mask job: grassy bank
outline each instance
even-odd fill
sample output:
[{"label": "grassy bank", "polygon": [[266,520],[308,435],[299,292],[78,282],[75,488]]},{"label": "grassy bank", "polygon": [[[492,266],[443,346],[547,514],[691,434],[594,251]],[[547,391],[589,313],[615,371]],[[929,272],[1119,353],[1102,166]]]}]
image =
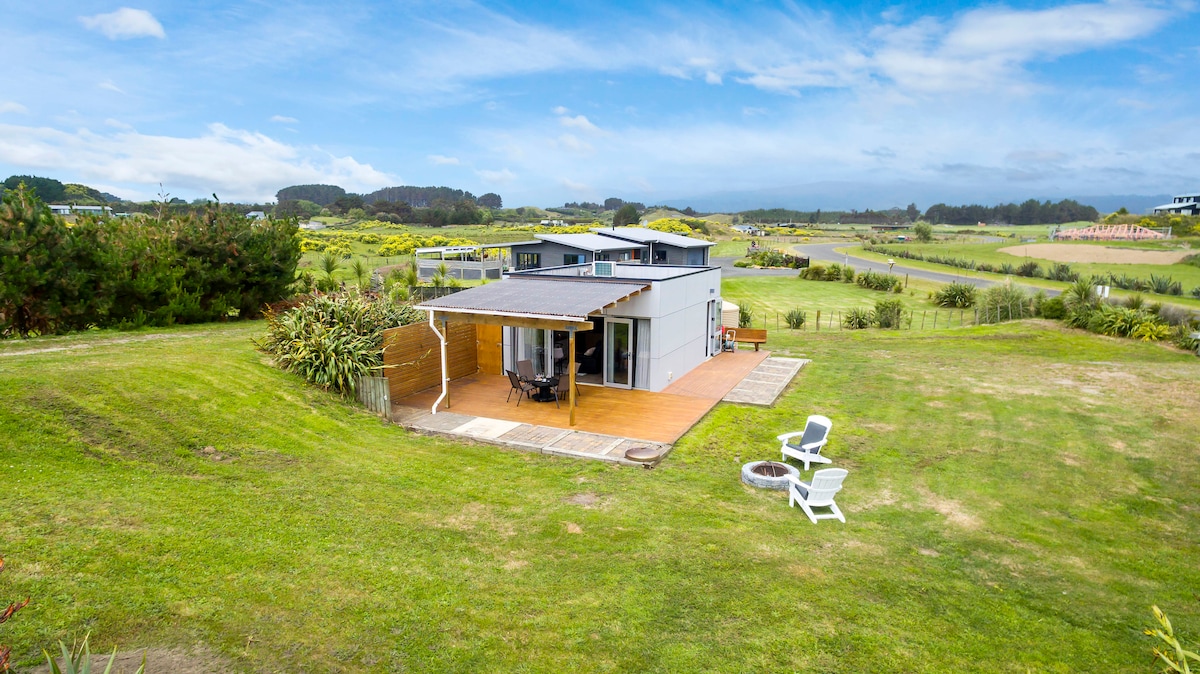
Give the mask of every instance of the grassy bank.
[{"label": "grassy bank", "polygon": [[[1164,348],[1028,323],[928,333],[771,333],[772,349],[814,359],[774,409],[721,405],[684,439],[660,469],[644,471],[413,436],[269,367],[249,343],[261,326],[244,324],[152,333],[94,335],[0,345],[0,466],[4,466],[0,535],[8,567],[0,580],[0,599],[34,598],[1,632],[23,667],[54,641],[91,630],[94,649],[206,646],[237,670],[250,671],[1033,671],[1149,671],[1149,604],[1160,604],[1192,645],[1200,632],[1199,543],[1200,359]],[[851,472],[839,500],[849,522],[812,524],[779,493],[751,490],[737,480],[742,462],[777,456],[776,434],[799,428],[805,415],[820,412],[835,421],[828,455]]]}]

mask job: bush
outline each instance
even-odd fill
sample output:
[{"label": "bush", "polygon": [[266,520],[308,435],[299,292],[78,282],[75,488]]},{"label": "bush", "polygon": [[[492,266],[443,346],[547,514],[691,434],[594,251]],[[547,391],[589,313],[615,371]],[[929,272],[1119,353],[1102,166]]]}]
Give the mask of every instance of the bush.
[{"label": "bush", "polygon": [[806,312],[799,309],[791,309],[785,315],[785,320],[790,329],[800,329],[806,324]]},{"label": "bush", "polygon": [[354,392],[359,376],[368,375],[382,366],[382,334],[385,329],[422,321],[424,314],[408,305],[395,305],[385,300],[371,299],[356,292],[339,295],[317,296],[282,314],[267,313],[267,335],[257,347],[272,357],[280,368],[299,375],[310,383],[345,394]]},{"label": "bush", "polygon": [[914,224],[913,230],[918,240],[922,242],[929,242],[933,240],[933,229],[931,224],[925,221],[919,221]]},{"label": "bush", "polygon": [[874,314],[875,321],[878,326],[885,329],[892,328],[899,328],[902,326],[903,314],[903,307],[900,300],[892,299],[878,300],[875,305]]},{"label": "bush", "polygon": [[1200,340],[1190,337],[1194,330],[1192,326],[1187,324],[1178,324],[1172,327],[1168,338],[1170,339],[1173,345],[1184,350],[1195,351],[1200,347]]},{"label": "bush", "polygon": [[734,261],[733,266],[739,268],[747,268],[752,266],[752,263],[748,260],[742,259]]},{"label": "bush", "polygon": [[979,323],[996,323],[1004,321],[1025,318],[1033,315],[1033,309],[1026,293],[1021,287],[1007,284],[990,287],[982,293],[979,302]]},{"label": "bush", "polygon": [[826,268],[822,265],[814,264],[802,270],[799,275],[803,279],[818,281],[825,281]]},{"label": "bush", "polygon": [[902,288],[902,284],[899,278],[894,275],[867,270],[858,275],[855,282],[861,287],[887,292],[888,291],[894,291],[898,287]]},{"label": "bush", "polygon": [[1016,274],[1023,277],[1035,278],[1039,278],[1043,276],[1042,270],[1038,263],[1033,261],[1028,261],[1018,266]]},{"label": "bush", "polygon": [[1046,278],[1057,281],[1068,282],[1073,282],[1079,279],[1078,272],[1073,271],[1069,264],[1061,263],[1054,263],[1046,273]]},{"label": "bush", "polygon": [[853,330],[869,328],[875,323],[876,319],[873,311],[865,308],[855,308],[848,311],[843,318],[843,327]]},{"label": "bush", "polygon": [[1044,318],[1054,320],[1061,320],[1066,317],[1067,313],[1062,296],[1057,296],[1043,301],[1037,306],[1037,314]]},{"label": "bush", "polygon": [[743,328],[748,328],[752,326],[753,316],[752,309],[752,305],[746,302],[738,303],[738,310],[739,314],[738,319],[738,327]]},{"label": "bush", "polygon": [[944,286],[934,293],[933,300],[938,306],[956,308],[968,308],[975,305],[977,294],[977,288],[970,284],[954,282]]},{"label": "bush", "polygon": [[1157,294],[1172,295],[1177,296],[1182,295],[1182,283],[1174,280],[1168,276],[1159,276],[1151,274],[1150,279],[1148,284],[1151,291]]}]

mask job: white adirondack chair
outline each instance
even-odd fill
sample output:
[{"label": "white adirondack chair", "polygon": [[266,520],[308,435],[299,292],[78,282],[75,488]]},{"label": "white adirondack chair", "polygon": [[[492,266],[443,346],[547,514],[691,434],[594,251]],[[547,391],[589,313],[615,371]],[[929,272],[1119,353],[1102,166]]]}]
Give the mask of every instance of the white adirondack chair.
[{"label": "white adirondack chair", "polygon": [[[790,474],[786,476],[789,481],[789,505],[793,507],[798,504],[815,525],[819,519],[837,519],[844,523],[845,517],[834,501],[834,497],[841,488],[848,471],[840,468],[828,468],[814,472],[811,483],[802,482],[798,477]],[[817,515],[813,510],[814,507],[830,509],[830,513]]]},{"label": "white adirondack chair", "polygon": [[819,454],[828,441],[828,435],[833,424],[827,417],[819,415],[813,415],[808,417],[803,431],[784,434],[776,437],[782,442],[781,449],[784,463],[789,456],[803,462],[805,471],[809,469],[810,463],[831,463],[830,459]]}]

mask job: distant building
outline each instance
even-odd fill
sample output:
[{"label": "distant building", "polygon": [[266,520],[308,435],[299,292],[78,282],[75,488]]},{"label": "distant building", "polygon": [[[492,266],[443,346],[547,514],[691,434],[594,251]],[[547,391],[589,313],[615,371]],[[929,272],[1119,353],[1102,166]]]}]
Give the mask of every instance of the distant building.
[{"label": "distant building", "polygon": [[85,214],[101,216],[111,214],[113,209],[107,206],[58,205],[58,204],[47,205],[53,214],[65,216],[72,215]]},{"label": "distant building", "polygon": [[759,227],[752,225],[740,224],[742,225],[733,225],[731,228],[736,231],[751,236],[760,236],[766,233]]},{"label": "distant building", "polygon": [[589,264],[595,261],[634,262],[694,266],[708,265],[708,250],[714,243],[682,235],[635,227],[617,228],[593,228],[592,233],[565,234],[534,234],[535,240],[508,244],[512,251],[513,267],[517,271],[567,265]]},{"label": "distant building", "polygon": [[1155,207],[1153,210],[1155,215],[1162,214],[1200,215],[1200,194],[1193,194],[1191,195],[1182,195],[1174,197],[1171,203]]},{"label": "distant building", "polygon": [[246,214],[246,218],[257,220],[262,220],[266,218],[265,212],[261,211],[251,211]]}]

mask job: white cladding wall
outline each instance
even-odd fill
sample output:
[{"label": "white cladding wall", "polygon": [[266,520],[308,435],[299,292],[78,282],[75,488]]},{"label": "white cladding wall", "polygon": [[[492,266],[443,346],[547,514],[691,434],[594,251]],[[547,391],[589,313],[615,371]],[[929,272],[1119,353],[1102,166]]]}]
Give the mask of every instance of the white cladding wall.
[{"label": "white cladding wall", "polygon": [[686,276],[653,283],[651,289],[625,302],[621,302],[605,311],[605,316],[651,319],[651,337],[649,390],[659,391],[707,359],[706,348],[708,335],[707,306],[709,301],[720,298],[720,269],[712,269]]}]

